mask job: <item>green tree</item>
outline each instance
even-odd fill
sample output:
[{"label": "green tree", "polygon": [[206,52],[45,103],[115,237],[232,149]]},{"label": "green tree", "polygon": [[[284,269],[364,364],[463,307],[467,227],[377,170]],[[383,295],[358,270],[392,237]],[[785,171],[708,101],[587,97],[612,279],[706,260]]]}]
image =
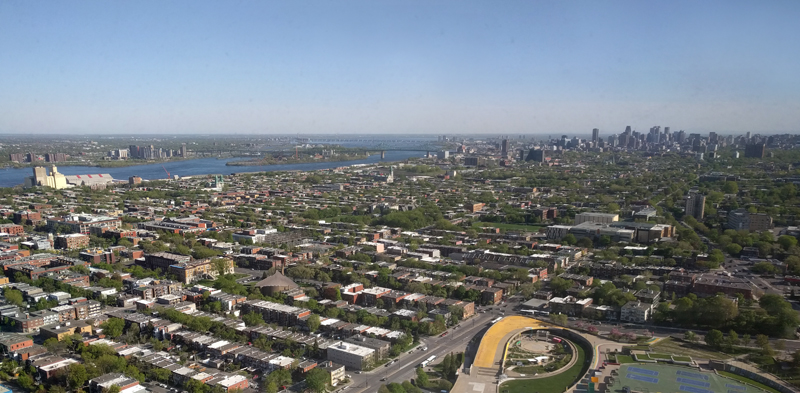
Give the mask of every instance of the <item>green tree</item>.
[{"label": "green tree", "polygon": [[402,386],[406,393],[422,393],[421,389],[419,387],[415,386],[408,381],[403,381]]},{"label": "green tree", "polygon": [[30,374],[26,372],[21,372],[17,379],[17,383],[24,389],[30,392],[36,391],[34,381]]},{"label": "green tree", "polygon": [[120,393],[120,386],[118,385],[112,385],[110,388],[102,390],[102,393]]},{"label": "green tree", "polygon": [[248,313],[242,316],[242,319],[248,327],[251,326],[259,326],[264,324],[265,322],[262,315],[259,313],[253,312]]},{"label": "green tree", "polygon": [[563,237],[562,242],[567,244],[568,245],[574,245],[577,243],[577,239],[574,235],[570,233]]},{"label": "green tree", "polygon": [[422,369],[424,368],[417,368],[416,371],[416,379],[415,381],[417,386],[426,387],[427,387],[429,383],[429,379],[427,373]]},{"label": "green tree", "polygon": [[566,326],[568,322],[568,318],[567,315],[558,313],[560,314],[550,314],[551,320],[554,324],[562,326]]},{"label": "green tree", "polygon": [[735,331],[731,329],[728,334],[727,339],[726,337],[726,342],[730,350],[733,351],[734,347],[740,345],[740,340],[739,336],[736,331]]},{"label": "green tree", "polygon": [[723,343],[724,339],[723,333],[720,331],[715,329],[711,329],[705,336],[705,340],[706,344],[715,349],[720,349]]},{"label": "green tree", "polygon": [[593,246],[593,243],[591,239],[587,237],[583,237],[577,241],[576,246],[584,248],[589,248],[590,250]]},{"label": "green tree", "polygon": [[739,254],[742,250],[742,246],[739,246],[741,245],[734,243],[732,243],[725,246],[725,251],[729,254],[733,256],[738,256]]},{"label": "green tree", "polygon": [[266,384],[265,389],[265,393],[277,393],[278,391],[278,386],[274,381],[270,381],[270,382]]},{"label": "green tree", "polygon": [[113,338],[116,338],[122,335],[125,324],[124,319],[112,317],[102,324],[101,324],[104,334]]},{"label": "green tree", "polygon": [[5,298],[8,302],[17,306],[23,306],[24,302],[23,296],[21,291],[9,288],[4,290],[3,294]]},{"label": "green tree", "polygon": [[83,364],[79,363],[75,363],[68,366],[66,376],[67,374],[67,383],[70,389],[74,390],[81,389],[88,380],[88,373],[86,368]]},{"label": "green tree", "polygon": [[308,327],[311,332],[314,332],[319,328],[320,324],[320,319],[319,315],[312,313],[309,317],[306,322]]},{"label": "green tree", "polygon": [[306,383],[311,390],[317,393],[321,393],[325,391],[328,384],[329,384],[330,380],[329,374],[324,370],[318,368],[314,368],[307,374],[305,379]]},{"label": "green tree", "polygon": [[762,349],[762,353],[765,355],[770,356],[772,353],[772,349],[770,346],[769,337],[763,334],[760,334],[755,337],[755,341],[757,346]]},{"label": "green tree", "polygon": [[789,235],[783,235],[778,238],[778,242],[780,245],[784,250],[788,250],[792,247],[796,246],[798,242],[797,238],[794,237]]},{"label": "green tree", "polygon": [[694,343],[698,342],[697,341],[697,335],[692,331],[686,331],[684,335],[684,339],[687,341]]},{"label": "green tree", "polygon": [[573,281],[559,277],[554,277],[550,282],[550,286],[554,293],[559,296],[563,296],[569,288],[573,287]]},{"label": "green tree", "polygon": [[729,194],[738,194],[738,189],[739,191],[738,184],[734,181],[726,181],[723,185],[722,189],[724,193]]}]

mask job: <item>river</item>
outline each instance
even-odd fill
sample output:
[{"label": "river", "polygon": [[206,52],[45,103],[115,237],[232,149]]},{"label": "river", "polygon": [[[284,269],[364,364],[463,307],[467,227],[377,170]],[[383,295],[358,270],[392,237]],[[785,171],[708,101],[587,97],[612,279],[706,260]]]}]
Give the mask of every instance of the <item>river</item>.
[{"label": "river", "polygon": [[[139,176],[145,180],[166,179],[165,167],[170,175],[189,176],[212,174],[219,174],[228,175],[232,173],[327,169],[358,164],[368,164],[381,162],[380,154],[374,154],[367,158],[358,160],[329,162],[319,162],[292,164],[282,164],[255,166],[226,166],[226,162],[244,160],[240,157],[224,159],[210,158],[197,159],[122,167],[108,168],[85,166],[68,166],[58,167],[58,171],[65,175],[77,175],[105,173],[110,174],[115,180],[126,180],[131,176]],[[11,187],[22,184],[25,178],[33,175],[32,168],[9,169],[0,169],[0,187]],[[383,161],[387,162],[403,160],[414,157],[422,157],[426,154],[421,151],[387,151]],[[45,164],[49,171],[50,164]]]}]

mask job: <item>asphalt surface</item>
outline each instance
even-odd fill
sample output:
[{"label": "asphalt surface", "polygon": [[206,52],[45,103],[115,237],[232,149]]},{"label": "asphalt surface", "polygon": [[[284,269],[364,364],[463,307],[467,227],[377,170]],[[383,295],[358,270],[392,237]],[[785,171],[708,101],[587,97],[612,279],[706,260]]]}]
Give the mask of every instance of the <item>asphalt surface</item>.
[{"label": "asphalt surface", "polygon": [[[491,320],[500,316],[503,310],[508,310],[505,314],[510,315],[512,304],[508,308],[493,306],[491,311],[480,313],[460,323],[456,329],[451,328],[447,330],[448,334],[443,337],[439,336],[425,338],[409,355],[408,351],[399,356],[397,362],[389,365],[388,367],[380,366],[369,372],[358,374],[352,371],[346,372],[352,376],[350,386],[343,391],[355,393],[376,391],[380,385],[394,382],[399,383],[416,378],[416,368],[424,360],[434,354],[438,357],[432,364],[439,364],[447,353],[467,352],[467,345],[477,345],[478,343],[470,344],[472,338],[486,328]],[[467,358],[465,364],[471,363],[471,359]],[[420,349],[424,347],[428,347],[427,352]]]}]

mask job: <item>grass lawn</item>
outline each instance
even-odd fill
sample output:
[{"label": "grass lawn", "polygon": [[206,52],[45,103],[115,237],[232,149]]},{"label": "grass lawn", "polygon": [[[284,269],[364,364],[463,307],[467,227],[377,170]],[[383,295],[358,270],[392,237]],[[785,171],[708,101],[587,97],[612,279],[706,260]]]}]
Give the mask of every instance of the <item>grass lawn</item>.
[{"label": "grass lawn", "polygon": [[635,359],[633,360],[641,360],[645,361],[650,360],[654,360],[656,359],[651,359],[649,355],[645,353],[644,354],[638,353],[631,356]]},{"label": "grass lawn", "polygon": [[661,352],[667,353],[682,354],[697,359],[702,359],[723,360],[731,358],[731,355],[717,351],[711,350],[704,344],[695,344],[679,342],[669,338],[667,338],[652,345],[652,348]]},{"label": "grass lawn", "polygon": [[584,364],[586,357],[585,351],[581,346],[577,346],[578,352],[578,357],[576,363],[569,369],[557,375],[550,377],[537,379],[523,380],[516,380],[503,383],[499,389],[500,393],[529,393],[534,391],[541,393],[560,393],[577,381],[582,374]]},{"label": "grass lawn", "polygon": [[718,371],[720,375],[726,376],[742,382],[747,383],[760,388],[768,392],[775,393],[779,393],[777,390],[753,380],[728,372],[722,371]]},{"label": "grass lawn", "polygon": [[659,353],[651,353],[649,354],[648,354],[651,359],[659,359],[672,360],[671,355]]},{"label": "grass lawn", "polygon": [[542,226],[529,225],[513,224],[503,223],[481,222],[475,222],[471,225],[476,228],[481,227],[493,227],[507,230],[516,231],[520,231],[537,232]]},{"label": "grass lawn", "polygon": [[616,355],[616,362],[621,364],[630,363],[636,363],[632,356],[628,355]]},{"label": "grass lawn", "polygon": [[545,373],[547,371],[545,371],[543,366],[518,366],[513,369],[513,371],[517,372],[517,373],[529,375]]},{"label": "grass lawn", "polygon": [[691,357],[685,356],[675,356],[672,358],[676,361],[685,362],[690,362],[692,361]]}]

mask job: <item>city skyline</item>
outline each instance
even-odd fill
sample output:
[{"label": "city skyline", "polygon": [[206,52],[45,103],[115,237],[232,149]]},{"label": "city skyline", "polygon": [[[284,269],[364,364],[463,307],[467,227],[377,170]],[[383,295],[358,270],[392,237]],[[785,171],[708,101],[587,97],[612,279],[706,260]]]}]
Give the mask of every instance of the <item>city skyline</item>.
[{"label": "city skyline", "polygon": [[597,127],[601,136],[620,133],[628,123],[641,132],[656,124],[693,133],[756,134],[797,132],[800,80],[794,72],[800,65],[800,51],[793,39],[800,31],[791,18],[800,10],[800,3],[680,2],[666,4],[619,1],[603,3],[509,2],[498,5],[478,2],[388,2],[378,5],[366,2],[283,4],[201,2],[158,3],[122,2],[39,3],[9,2],[0,3],[0,49],[7,56],[0,66],[0,134],[370,134],[428,134],[589,135]]}]

